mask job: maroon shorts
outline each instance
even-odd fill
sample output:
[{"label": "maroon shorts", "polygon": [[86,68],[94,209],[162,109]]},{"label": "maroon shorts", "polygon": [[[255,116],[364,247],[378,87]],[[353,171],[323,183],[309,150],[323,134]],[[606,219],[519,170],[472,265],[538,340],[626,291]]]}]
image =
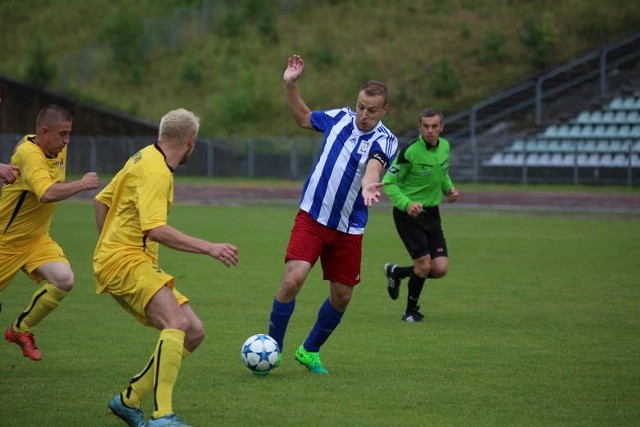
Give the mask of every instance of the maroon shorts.
[{"label": "maroon shorts", "polygon": [[355,235],[342,232],[329,228],[317,222],[307,213],[301,210],[297,214],[286,251],[285,262],[289,260],[299,260],[306,261],[313,265],[320,257],[323,273],[323,279],[351,286],[357,285],[360,281],[360,274],[363,234]]}]

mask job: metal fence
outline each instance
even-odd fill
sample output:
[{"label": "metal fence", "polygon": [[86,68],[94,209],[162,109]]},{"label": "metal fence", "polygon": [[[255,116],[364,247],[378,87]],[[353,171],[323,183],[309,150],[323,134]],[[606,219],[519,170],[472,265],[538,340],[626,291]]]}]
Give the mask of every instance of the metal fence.
[{"label": "metal fence", "polygon": [[[180,168],[179,173],[185,175],[219,177],[276,178],[297,180],[304,178],[315,162],[321,147],[321,138],[272,138],[250,139],[239,138],[217,139],[199,138],[193,153],[188,163]],[[81,174],[91,170],[103,174],[112,174],[118,171],[130,157],[142,148],[157,141],[154,137],[73,136],[68,149],[67,174]],[[0,162],[8,163],[17,141],[21,140],[21,135],[1,134],[0,139]]]},{"label": "metal fence", "polygon": [[[515,119],[531,113],[537,126],[546,122],[545,111],[546,104],[585,85],[594,85],[602,96],[609,92],[609,76],[618,68],[637,63],[640,57],[640,32],[636,32],[620,40],[589,52],[562,66],[548,71],[475,105],[470,109],[446,117],[447,138],[452,142],[452,177],[460,181],[487,182],[522,182],[573,183],[639,185],[638,167],[634,161],[634,153],[628,153],[627,162],[618,162],[612,165],[580,161],[576,152],[573,165],[568,160],[548,166],[529,163],[527,154],[513,164],[496,165],[491,163],[492,156],[514,140],[508,137],[498,138],[482,134],[497,122]],[[272,177],[299,179],[304,176],[311,166],[319,149],[319,139],[303,139],[275,138],[253,139],[226,138],[222,139],[202,139],[190,163],[181,173],[196,175],[219,176]],[[166,19],[147,19],[144,24],[143,55],[152,55],[155,50],[175,50],[204,33],[215,30],[223,24],[225,17],[242,3],[231,0],[202,0],[200,8],[178,8]],[[77,173],[87,169],[110,173],[118,169],[130,155],[153,140],[141,138],[92,137],[74,136],[70,151],[70,172]],[[109,47],[102,45],[89,45],[80,55],[62,58],[61,65],[65,88],[71,82],[86,83],[113,58]],[[307,5],[312,0],[275,0],[269,5],[279,13],[289,13]],[[16,137],[0,135],[0,161],[7,161]]]},{"label": "metal fence", "polygon": [[[524,149],[518,152],[507,150],[503,153],[504,158],[498,163],[494,158],[496,152],[489,150],[480,150],[479,169],[479,182],[488,182],[533,184],[540,183],[579,184],[602,184],[635,186],[640,184],[640,143],[625,148],[627,152],[618,149],[616,153],[601,152],[596,161],[576,143],[573,153],[565,148],[554,153],[538,153],[537,161],[533,160],[535,152]],[[219,177],[269,178],[299,180],[304,179],[313,166],[321,148],[321,138],[274,138],[252,139],[231,138],[227,139],[200,139],[189,162],[178,170],[179,175]],[[67,167],[67,173],[79,175],[89,171],[110,175],[118,171],[130,156],[146,145],[154,143],[156,138],[148,137],[131,138],[74,136],[69,147]],[[9,162],[12,151],[21,135],[0,135],[0,162]],[[454,182],[466,181],[460,172],[465,166],[453,155],[450,173]],[[622,155],[624,160],[616,162],[604,162],[605,158],[612,158],[616,155]],[[409,139],[402,139],[401,144],[409,143]],[[563,161],[552,160],[555,155]]]}]

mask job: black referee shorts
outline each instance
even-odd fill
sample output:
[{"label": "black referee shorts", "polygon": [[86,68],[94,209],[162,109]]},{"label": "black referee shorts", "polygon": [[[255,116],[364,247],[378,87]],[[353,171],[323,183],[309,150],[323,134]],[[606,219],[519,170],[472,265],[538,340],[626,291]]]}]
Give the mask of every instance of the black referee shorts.
[{"label": "black referee shorts", "polygon": [[393,212],[394,222],[399,235],[407,250],[412,259],[416,259],[428,254],[433,258],[448,256],[446,242],[441,225],[441,219],[438,206],[433,207],[425,207],[421,213],[416,217],[411,217],[406,213],[394,207]]}]

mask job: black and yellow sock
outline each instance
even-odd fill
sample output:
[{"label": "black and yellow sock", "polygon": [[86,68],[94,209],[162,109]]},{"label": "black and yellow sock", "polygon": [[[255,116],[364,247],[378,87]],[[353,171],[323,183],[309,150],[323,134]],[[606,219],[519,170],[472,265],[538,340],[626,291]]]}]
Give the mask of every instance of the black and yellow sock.
[{"label": "black and yellow sock", "polygon": [[[154,352],[144,369],[138,374],[132,378],[128,387],[122,394],[123,400],[126,405],[131,407],[140,408],[144,400],[153,389],[155,373],[155,359],[157,351],[157,347],[160,342],[159,340]],[[182,359],[186,358],[191,354],[187,349],[183,347],[182,352]]]},{"label": "black and yellow sock", "polygon": [[156,352],[154,349],[154,352],[143,370],[132,378],[128,387],[122,394],[123,402],[128,406],[136,408],[140,408],[144,399],[153,389],[153,383],[155,368],[155,356]]},{"label": "black and yellow sock", "polygon": [[50,283],[46,282],[33,295],[29,304],[25,310],[21,313],[13,324],[14,331],[21,333],[30,331],[32,327],[36,326],[39,322],[58,306],[61,301],[65,298],[68,292],[62,291]]},{"label": "black and yellow sock", "polygon": [[152,417],[159,418],[173,412],[172,403],[172,394],[183,356],[185,332],[177,329],[166,329],[161,332],[155,354],[154,394],[155,405]]}]

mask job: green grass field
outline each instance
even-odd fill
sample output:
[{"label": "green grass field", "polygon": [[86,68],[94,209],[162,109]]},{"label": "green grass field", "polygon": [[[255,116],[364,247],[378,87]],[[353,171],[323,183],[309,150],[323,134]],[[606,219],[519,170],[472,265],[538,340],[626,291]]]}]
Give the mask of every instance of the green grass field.
[{"label": "green grass field", "polygon": [[[282,366],[267,377],[255,377],[240,363],[240,345],[250,334],[266,332],[271,302],[282,275],[282,258],[296,207],[245,207],[175,206],[171,214],[172,224],[194,235],[238,245],[242,264],[231,270],[204,256],[161,250],[161,265],[176,277],[179,289],[192,298],[192,303],[207,327],[207,340],[183,365],[174,394],[175,409],[188,423],[198,427],[260,425],[285,426],[632,426],[640,419],[640,222],[598,217],[528,216],[444,210],[444,226],[449,246],[451,267],[449,277],[427,282],[421,303],[427,322],[411,325],[400,321],[406,295],[406,283],[397,302],[387,297],[382,269],[383,262],[409,262],[395,231],[388,207],[374,207],[365,240],[362,279],[342,323],[324,347],[321,356],[331,375],[311,375],[293,360],[293,349],[304,339],[328,290],[316,266],[298,298],[297,309],[289,327]],[[23,358],[16,345],[0,342],[0,426],[125,426],[106,411],[106,404],[146,362],[157,338],[157,331],[140,326],[107,295],[95,295],[90,262],[96,237],[91,205],[66,201],[59,206],[51,234],[63,245],[76,273],[76,287],[59,309],[34,330],[44,359],[36,363]],[[3,329],[24,308],[35,287],[22,272],[0,296],[4,306],[0,319]],[[152,411],[148,401],[144,412]]]}]

